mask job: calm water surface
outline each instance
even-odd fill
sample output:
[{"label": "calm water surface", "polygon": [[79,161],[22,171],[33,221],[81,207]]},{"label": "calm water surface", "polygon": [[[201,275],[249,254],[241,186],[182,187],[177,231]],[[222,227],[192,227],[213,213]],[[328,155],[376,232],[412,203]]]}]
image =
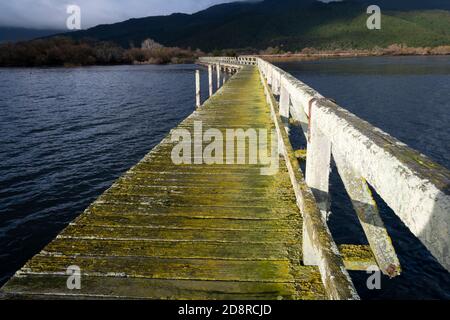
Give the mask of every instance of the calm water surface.
[{"label": "calm water surface", "polygon": [[50,241],[121,175],[137,162],[167,135],[170,130],[193,111],[195,105],[194,86],[194,65],[178,66],[128,66],[61,69],[0,69],[0,284]]},{"label": "calm water surface", "polygon": [[[450,169],[450,57],[378,57],[324,60],[298,63],[280,63],[279,66],[324,95],[335,100],[343,107],[385,131],[444,166]],[[364,273],[352,273],[358,290],[363,298],[380,299],[450,299],[450,274],[438,264],[423,246],[409,231],[388,207],[378,198],[380,210],[402,264],[403,274],[394,280],[383,278],[381,291],[368,291],[365,282],[368,276]],[[337,242],[343,244],[365,244],[366,240],[335,168],[331,176],[331,184],[332,214],[329,222],[331,230]]]},{"label": "calm water surface", "polygon": [[[31,257],[38,252],[122,174],[135,164],[165,136],[177,124],[194,110],[194,65],[180,66],[129,66],[64,69],[0,69],[0,284],[4,282]],[[332,97],[345,107],[450,168],[449,136],[450,64],[449,58],[370,58],[366,59],[330,60],[310,63],[286,64],[283,67],[327,96]],[[382,212],[395,241],[405,271],[401,278],[391,281],[383,278],[383,291],[369,292],[364,285],[367,274],[351,273],[363,298],[450,298],[450,275],[437,264],[418,241],[413,238],[399,220],[381,202]],[[329,224],[339,243],[365,243],[350,205],[335,174],[332,181],[333,214]],[[202,82],[203,92],[207,92],[204,74]]]}]

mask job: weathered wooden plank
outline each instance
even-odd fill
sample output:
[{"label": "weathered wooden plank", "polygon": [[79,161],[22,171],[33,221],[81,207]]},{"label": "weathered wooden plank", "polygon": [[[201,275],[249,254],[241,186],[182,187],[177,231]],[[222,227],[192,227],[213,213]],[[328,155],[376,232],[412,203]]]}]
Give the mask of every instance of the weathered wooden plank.
[{"label": "weathered wooden plank", "polygon": [[187,229],[165,228],[126,227],[112,227],[85,225],[80,225],[76,224],[68,227],[57,237],[62,238],[72,238],[87,239],[91,238],[98,239],[129,239],[154,240],[169,239],[179,241],[188,241],[231,242],[242,243],[263,242],[269,239],[273,243],[297,243],[296,232],[292,230],[265,230],[263,233],[258,230],[202,230],[202,231]]},{"label": "weathered wooden plank", "polygon": [[[112,193],[108,192],[99,197],[99,202],[124,203],[154,203],[155,205],[176,206],[190,206],[194,205],[205,206],[230,206],[232,200],[232,207],[265,207],[269,206],[280,207],[284,207],[284,203],[281,201],[271,201],[271,199],[257,198],[245,198],[233,197],[233,195],[228,195],[230,196],[222,198],[206,197],[184,197],[175,195],[171,195],[166,197],[156,197],[141,195],[135,195]],[[290,195],[286,195],[286,197],[290,197]]]},{"label": "weathered wooden plank", "polygon": [[68,267],[75,265],[80,267],[82,275],[124,277],[136,277],[156,279],[226,281],[279,282],[295,282],[291,273],[295,271],[288,260],[269,261],[265,260],[254,261],[238,260],[206,259],[174,259],[150,257],[89,257],[79,256],[75,257],[65,256],[50,256],[39,254],[25,265],[21,272],[27,274],[39,274],[46,273],[65,275]]},{"label": "weathered wooden plank", "polygon": [[343,258],[345,266],[347,270],[356,271],[363,271],[372,270],[377,267],[377,262],[371,249],[369,245],[339,245],[339,250]]},{"label": "weathered wooden plank", "polygon": [[223,219],[253,220],[264,219],[268,220],[287,219],[294,214],[294,219],[298,219],[298,213],[293,212],[287,208],[272,208],[250,207],[244,208],[222,207],[207,207],[203,206],[183,207],[167,207],[148,204],[118,204],[106,203],[102,204],[98,203],[89,208],[86,213],[92,213],[98,215],[121,214],[148,215],[182,217],[188,218]]},{"label": "weathered wooden plank", "polygon": [[[219,186],[219,187],[227,183],[237,183],[241,182],[247,185],[240,185],[240,189],[247,187],[247,188],[256,187],[254,188],[263,187],[268,187],[274,184],[275,180],[262,178],[265,176],[258,176],[253,180],[252,175],[242,174],[238,176],[225,175],[220,173],[216,174],[187,173],[181,173],[175,174],[168,172],[150,172],[143,171],[139,172],[129,172],[121,178],[124,180],[136,179],[136,184],[144,184],[153,181],[156,183],[152,185],[157,185],[157,182],[172,181],[176,181],[178,186],[187,186],[192,185],[200,187],[204,186],[203,183],[212,187]],[[197,180],[199,183],[195,183]]]},{"label": "weathered wooden plank", "polygon": [[271,178],[267,176],[260,176],[262,175],[255,176],[242,174],[240,175],[211,174],[208,175],[199,173],[200,174],[174,174],[170,172],[138,172],[132,171],[124,175],[123,179],[130,179],[134,178],[149,182],[153,181],[157,182],[162,181],[176,181],[178,185],[192,185],[203,186],[204,183],[215,185],[224,183],[243,183],[240,187],[242,188],[246,186],[253,187],[261,186],[265,187],[272,183],[275,178]]},{"label": "weathered wooden plank", "polygon": [[182,207],[168,207],[145,204],[128,204],[98,203],[88,208],[87,213],[93,213],[98,215],[121,214],[125,215],[127,214],[157,216],[166,216],[192,218],[217,219],[257,220],[263,219],[268,220],[288,219],[292,214],[296,220],[295,213],[285,208],[272,208],[250,207],[243,208],[223,207],[208,207],[204,206]]},{"label": "weathered wooden plank", "polygon": [[177,217],[149,215],[119,214],[104,214],[100,215],[94,214],[83,215],[75,221],[77,224],[111,226],[134,226],[159,227],[192,229],[209,230],[290,230],[296,225],[296,221],[292,221],[292,219],[286,220],[260,219],[256,220],[242,219],[214,219]]},{"label": "weathered wooden plank", "polygon": [[202,194],[189,194],[183,191],[177,192],[168,191],[164,192],[157,190],[139,187],[130,187],[125,186],[113,188],[106,192],[100,200],[107,201],[113,198],[123,202],[132,202],[156,201],[154,202],[162,201],[167,204],[171,203],[175,205],[180,203],[184,206],[191,204],[203,205],[224,206],[232,202],[235,207],[252,206],[267,207],[268,203],[277,207],[284,207],[285,203],[295,199],[291,193],[274,193],[266,192],[257,194],[233,193],[210,193],[206,192]]},{"label": "weathered wooden plank", "polygon": [[294,251],[298,244],[290,244],[271,242],[266,239],[262,242],[229,242],[221,241],[209,242],[193,240],[191,241],[182,241],[169,239],[147,240],[115,240],[81,239],[77,238],[73,239],[62,239],[60,238],[55,240],[46,247],[43,253],[50,255],[59,255],[61,254],[73,256],[82,255],[82,256],[127,257],[150,257],[173,258],[219,259],[230,260],[236,259],[245,260],[279,260],[288,259],[289,253]]},{"label": "weathered wooden plank", "polygon": [[166,196],[172,194],[182,197],[183,196],[190,196],[194,193],[201,196],[210,197],[216,197],[235,196],[240,195],[244,198],[252,198],[256,200],[263,198],[276,200],[278,194],[282,195],[291,193],[291,189],[284,187],[273,187],[274,192],[270,192],[265,188],[257,188],[253,189],[249,188],[236,188],[228,190],[227,188],[221,187],[201,186],[187,187],[174,186],[166,187],[151,185],[142,185],[135,182],[137,181],[131,181],[126,183],[116,185],[108,191],[114,194],[126,194],[131,195],[135,194],[145,196],[152,196],[156,197],[161,196]]},{"label": "weathered wooden plank", "polygon": [[[49,295],[53,298],[60,298],[68,297],[72,299],[78,296],[85,298],[99,298],[107,297],[142,299],[195,299],[204,299],[206,294],[210,299],[223,300],[262,299],[260,300],[292,299],[296,297],[297,291],[295,284],[291,283],[256,282],[206,281],[178,280],[165,280],[155,279],[133,278],[83,277],[81,291],[68,290],[66,285],[67,277],[63,276],[46,275],[46,276],[33,275],[16,278],[7,287],[6,294],[29,294],[38,295],[37,298],[42,299]],[[114,295],[110,296],[112,291]]]},{"label": "weathered wooden plank", "polygon": [[277,182],[275,181],[263,188],[257,188],[253,189],[249,185],[246,189],[244,186],[234,188],[227,192],[228,188],[206,186],[208,187],[198,186],[192,188],[186,187],[182,188],[175,186],[171,188],[155,188],[155,185],[143,185],[138,182],[140,181],[122,181],[122,183],[116,184],[108,191],[115,194],[134,194],[154,196],[160,195],[164,196],[171,194],[182,197],[189,196],[198,196],[199,192],[192,193],[195,191],[199,191],[199,189],[207,189],[199,195],[202,196],[209,196],[213,195],[222,196],[229,196],[233,197],[237,194],[241,195],[246,198],[251,198],[258,199],[264,197],[272,200],[277,201],[276,195],[287,195],[283,198],[289,199],[289,196],[293,194],[291,189],[282,182]]}]

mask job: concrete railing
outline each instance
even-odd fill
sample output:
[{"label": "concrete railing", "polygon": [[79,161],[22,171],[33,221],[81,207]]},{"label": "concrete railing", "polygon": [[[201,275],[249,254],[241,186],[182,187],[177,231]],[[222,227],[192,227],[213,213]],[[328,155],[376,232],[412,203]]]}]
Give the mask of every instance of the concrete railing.
[{"label": "concrete railing", "polygon": [[[202,57],[198,59],[197,64],[203,65],[208,67],[208,78],[209,98],[214,94],[214,88],[217,92],[225,82],[234,74],[245,66],[249,64],[249,60],[246,58],[230,58],[224,57],[214,58],[206,57]],[[201,74],[200,70],[196,70],[196,107],[200,108],[202,103],[201,100]],[[256,64],[256,59],[253,59],[254,65]],[[214,73],[216,76],[216,84],[214,78]]]},{"label": "concrete railing", "polygon": [[316,91],[283,70],[259,58],[258,65],[262,74],[270,85],[273,93],[280,96],[279,111],[282,117],[293,119],[301,123],[308,140],[306,172],[306,182],[313,190],[322,212],[329,212],[329,203],[328,199],[330,163],[333,158],[382,271],[392,276],[396,273],[397,259],[369,188],[369,184],[412,232],[447,270],[450,270],[450,171],[434,162],[386,133],[357,117],[321,95]]},{"label": "concrete railing", "polygon": [[[333,240],[328,235],[327,218],[330,211],[329,188],[329,175],[333,159],[365,233],[379,268],[384,274],[394,277],[401,272],[400,264],[372,194],[372,188],[380,196],[411,231],[428,249],[441,265],[450,271],[450,171],[436,163],[384,132],[339,106],[288,73],[264,60],[256,57],[220,57],[200,59],[207,64],[228,64],[237,67],[244,65],[257,65],[264,83],[269,104],[275,108],[275,116],[278,116],[284,128],[279,133],[283,154],[287,161],[300,209],[304,217],[303,248],[303,259],[305,264],[317,265],[321,268],[322,280],[332,297],[352,295],[352,290],[335,294],[337,289],[342,289],[346,282],[346,273],[339,275],[335,268],[342,263],[328,251],[327,245],[336,248]],[[303,178],[289,140],[289,126],[292,121],[301,125],[307,141],[307,153],[305,178],[306,186],[302,184]],[[312,205],[308,189],[312,192],[316,207]],[[337,283],[335,276],[342,278]]]},{"label": "concrete railing", "polygon": [[215,64],[219,63],[221,64],[242,65],[256,65],[257,63],[257,58],[256,58],[252,56],[242,56],[238,57],[203,57],[199,58],[199,62],[209,64]]}]

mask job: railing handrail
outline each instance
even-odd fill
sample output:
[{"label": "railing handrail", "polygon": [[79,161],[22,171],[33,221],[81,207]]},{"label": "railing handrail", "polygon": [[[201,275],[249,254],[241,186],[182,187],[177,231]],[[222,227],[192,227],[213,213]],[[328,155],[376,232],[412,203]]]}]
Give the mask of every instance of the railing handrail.
[{"label": "railing handrail", "polygon": [[257,63],[257,58],[256,58],[252,56],[241,56],[239,57],[201,57],[200,56],[199,61],[203,63],[226,63],[240,65],[256,65]]}]

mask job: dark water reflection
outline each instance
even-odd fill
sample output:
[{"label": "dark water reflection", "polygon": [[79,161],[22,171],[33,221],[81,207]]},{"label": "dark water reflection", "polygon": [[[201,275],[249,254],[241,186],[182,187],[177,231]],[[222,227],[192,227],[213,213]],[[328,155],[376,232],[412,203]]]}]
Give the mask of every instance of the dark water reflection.
[{"label": "dark water reflection", "polygon": [[[450,169],[450,57],[374,57],[366,58],[330,60],[296,63],[283,63],[277,64],[324,95],[337,101],[340,105],[387,132],[446,167]],[[361,297],[369,299],[450,299],[450,274],[438,264],[419,241],[414,237],[403,223],[378,196],[377,202],[402,264],[404,274],[394,280],[383,278],[381,291],[369,291],[365,285],[368,275],[363,272],[355,272],[351,273]],[[363,244],[367,242],[336,169],[331,174],[332,215],[329,222],[333,235],[339,244]],[[299,138],[297,143],[302,144]]]}]

